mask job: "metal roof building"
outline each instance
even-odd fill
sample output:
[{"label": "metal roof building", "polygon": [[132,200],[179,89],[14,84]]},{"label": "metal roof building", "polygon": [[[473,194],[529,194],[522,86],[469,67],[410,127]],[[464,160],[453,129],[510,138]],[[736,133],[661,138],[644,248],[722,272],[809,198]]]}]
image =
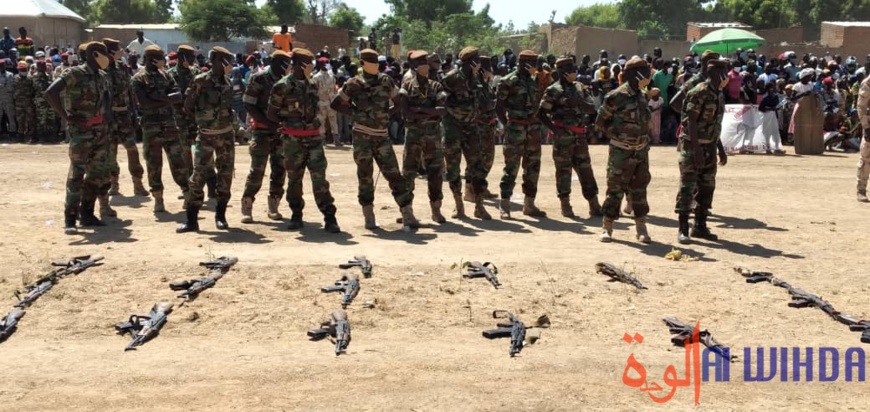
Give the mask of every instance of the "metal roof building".
[{"label": "metal roof building", "polygon": [[33,39],[36,46],[41,47],[45,45],[57,45],[63,47],[79,44],[82,39],[85,19],[61,4],[54,0],[6,0],[0,8],[0,26],[8,27],[13,38],[18,36],[18,28],[23,26],[27,29],[29,37]]}]

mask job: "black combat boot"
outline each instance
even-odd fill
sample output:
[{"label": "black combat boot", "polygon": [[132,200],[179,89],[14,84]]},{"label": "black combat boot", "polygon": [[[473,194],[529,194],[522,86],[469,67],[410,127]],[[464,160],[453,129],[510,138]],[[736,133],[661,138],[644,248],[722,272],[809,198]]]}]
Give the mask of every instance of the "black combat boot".
[{"label": "black combat boot", "polygon": [[215,216],[215,220],[216,228],[220,230],[225,230],[229,229],[228,223],[227,223],[225,215],[227,206],[227,201],[219,201],[216,207]]},{"label": "black combat boot", "polygon": [[337,222],[336,215],[336,209],[334,205],[327,206],[325,213],[324,214],[324,230],[330,233],[339,233],[341,230]]},{"label": "black combat boot", "polygon": [[73,211],[65,211],[64,218],[65,222],[64,227],[64,233],[69,235],[77,233],[76,222],[76,213]]},{"label": "black combat boot", "polygon": [[206,179],[207,194],[206,192],[207,199],[213,199],[217,197],[216,190],[216,175],[212,175]]},{"label": "black combat boot", "polygon": [[710,232],[706,224],[707,216],[706,212],[695,212],[695,223],[693,228],[691,232],[691,237],[702,238],[707,240],[714,241],[718,240],[718,236]]},{"label": "black combat boot", "polygon": [[690,243],[689,232],[689,213],[680,213],[679,216],[678,242],[678,243],[682,244],[686,244]]},{"label": "black combat boot", "polygon": [[198,232],[199,228],[198,221],[199,207],[189,206],[186,210],[186,214],[187,222],[179,225],[176,230],[177,233]]},{"label": "black combat boot", "polygon": [[291,216],[290,221],[287,227],[288,230],[298,230],[302,228],[304,224],[303,219],[303,213],[302,209],[294,209]]},{"label": "black combat boot", "polygon": [[87,203],[83,202],[81,206],[81,220],[80,222],[83,227],[102,227],[106,225],[100,219],[95,216],[94,212],[95,204],[95,200],[92,200]]}]

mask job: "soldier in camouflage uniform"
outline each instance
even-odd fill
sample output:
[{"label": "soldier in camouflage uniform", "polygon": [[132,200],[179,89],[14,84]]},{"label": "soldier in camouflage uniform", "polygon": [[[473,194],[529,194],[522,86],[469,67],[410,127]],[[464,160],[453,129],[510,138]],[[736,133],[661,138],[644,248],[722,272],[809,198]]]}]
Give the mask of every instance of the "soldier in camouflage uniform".
[{"label": "soldier in camouflage uniform", "polygon": [[0,59],[0,120],[5,113],[8,122],[7,127],[11,137],[15,138],[18,133],[16,122],[15,103],[14,95],[15,91],[14,85],[15,81],[15,77],[12,71],[6,66],[5,59]]},{"label": "soldier in camouflage uniform", "polygon": [[522,189],[525,196],[523,214],[534,217],[545,217],[546,213],[536,207],[535,200],[541,164],[541,127],[537,114],[539,103],[538,85],[534,77],[537,71],[537,53],[526,49],[519,56],[519,64],[517,70],[508,74],[499,83],[497,93],[497,113],[501,121],[505,126],[505,140],[503,149],[505,160],[504,174],[500,186],[501,191],[500,214],[502,219],[510,219],[510,199],[513,194],[516,178],[521,165],[523,169],[523,182]]},{"label": "soldier in camouflage uniform", "polygon": [[406,135],[403,157],[402,173],[412,194],[415,187],[415,179],[421,166],[426,172],[432,220],[443,224],[446,220],[440,211],[443,197],[443,178],[444,158],[441,137],[440,120],[444,113],[442,87],[438,81],[428,79],[430,67],[427,61],[428,52],[417,50],[410,55],[410,68],[402,83],[400,93],[402,111],[405,119]]},{"label": "soldier in camouflage uniform", "polygon": [[586,127],[588,123],[588,116],[595,113],[594,101],[590,93],[576,80],[577,68],[572,58],[564,57],[556,61],[556,73],[560,79],[546,89],[541,101],[539,110],[541,122],[553,132],[553,157],[556,170],[557,193],[561,203],[561,212],[564,217],[575,217],[570,202],[572,171],[576,172],[580,181],[584,198],[589,202],[589,216],[601,216],[601,209],[598,199],[598,187],[593,173],[586,135]]},{"label": "soldier in camouflage uniform", "polygon": [[32,75],[31,80],[33,84],[35,96],[34,103],[36,114],[35,140],[43,142],[54,142],[58,135],[59,127],[58,116],[45,97],[45,93],[53,81],[46,62],[42,61],[36,63],[37,69],[36,73]]},{"label": "soldier in camouflage uniform", "polygon": [[446,95],[444,103],[447,112],[442,121],[444,132],[443,144],[446,163],[446,179],[452,192],[456,206],[453,218],[465,218],[459,165],[464,154],[466,163],[465,178],[474,193],[473,199],[475,203],[474,216],[484,220],[492,219],[483,204],[486,182],[486,172],[481,153],[481,138],[477,121],[480,117],[481,103],[485,99],[481,90],[482,86],[478,80],[477,73],[481,66],[479,51],[476,47],[466,47],[460,53],[461,68],[450,70],[442,79],[442,86]]},{"label": "soldier in camouflage uniform", "polygon": [[244,192],[241,201],[242,223],[253,223],[252,210],[255,197],[261,187],[267,163],[271,169],[268,202],[268,218],[274,220],[280,220],[284,217],[278,212],[279,203],[284,193],[285,171],[281,135],[278,131],[279,124],[268,119],[267,114],[271,92],[274,84],[287,74],[291,65],[291,59],[289,53],[279,50],[272,54],[272,60],[269,67],[251,76],[243,98],[248,113],[253,119],[253,138],[249,148],[251,159],[251,166],[245,184]]},{"label": "soldier in camouflage uniform", "polygon": [[21,141],[27,141],[30,143],[35,143],[34,137],[35,129],[35,89],[32,81],[28,76],[27,65],[23,63],[18,66],[19,72],[14,78],[14,95],[16,116],[16,120]]},{"label": "soldier in camouflage uniform", "polygon": [[[297,230],[303,226],[303,211],[305,202],[303,198],[302,183],[306,168],[310,172],[314,197],[318,208],[324,216],[324,228],[327,232],[336,233],[341,232],[335,216],[336,210],[326,177],[327,162],[323,146],[323,137],[320,131],[317,113],[319,109],[317,84],[312,81],[311,74],[313,67],[313,55],[309,50],[297,48],[292,50],[292,72],[278,81],[272,86],[268,104],[268,120],[273,124],[279,124],[283,146],[283,158],[288,178],[287,200],[292,213],[288,229]],[[289,56],[280,50],[274,56],[281,61],[269,69],[285,74]]]},{"label": "soldier in camouflage uniform", "polygon": [[624,83],[606,95],[598,112],[596,127],[605,133],[610,142],[608,162],[606,199],[602,208],[604,218],[600,239],[603,243],[612,241],[613,221],[619,218],[619,207],[624,195],[628,192],[634,211],[637,239],[644,243],[652,242],[645,225],[649,207],[647,200],[647,187],[651,179],[649,168],[649,138],[651,115],[647,100],[643,91],[651,81],[650,68],[646,61],[639,58],[634,58],[627,62],[623,74]]},{"label": "soldier in camouflage uniform", "polygon": [[[134,195],[139,196],[146,196],[150,193],[145,189],[142,181],[144,174],[144,170],[140,162],[139,152],[135,142],[135,137],[132,113],[133,109],[133,103],[130,84],[131,80],[131,75],[128,67],[120,61],[123,52],[118,41],[113,39],[104,39],[103,43],[106,47],[112,61],[106,70],[110,82],[112,114],[110,120],[110,162],[112,166],[112,184],[108,194],[113,195],[119,194],[119,181],[120,168],[117,161],[118,144],[122,144],[127,154],[128,164],[128,169],[134,185]],[[111,217],[112,213],[107,197],[100,197],[100,204],[101,216],[105,210]]]},{"label": "soldier in camouflage uniform", "polygon": [[[398,92],[391,77],[379,71],[378,52],[365,48],[360,54],[362,73],[346,81],[331,104],[333,110],[352,116],[354,120],[353,133],[353,144],[354,160],[357,166],[358,187],[358,199],[363,211],[366,228],[371,230],[377,228],[373,206],[375,185],[373,166],[376,161],[382,173],[388,182],[393,196],[401,211],[403,224],[408,227],[418,227],[419,223],[413,213],[413,196],[400,172],[397,160],[389,138],[387,129],[390,119],[391,112],[398,109]],[[342,105],[349,101],[350,106]]]},{"label": "soldier in camouflage uniform", "polygon": [[107,192],[110,185],[111,166],[109,160],[108,125],[105,119],[109,96],[108,81],[104,70],[111,62],[104,44],[97,42],[91,42],[86,45],[87,60],[85,65],[81,65],[64,72],[61,77],[51,84],[46,92],[46,98],[50,105],[69,124],[70,138],[69,152],[70,166],[67,180],[64,216],[64,231],[68,234],[77,233],[76,218],[80,213],[82,226],[105,226],[94,214],[95,203],[98,195]]},{"label": "soldier in camouflage uniform", "polygon": [[[493,77],[493,70],[490,56],[480,56],[481,68],[478,73],[481,86],[481,112],[477,121],[481,137],[481,150],[482,160],[484,167],[484,189],[483,198],[490,199],[498,198],[498,196],[489,190],[487,178],[494,164],[495,148],[495,139],[498,120],[495,109],[496,96],[495,91],[490,83]],[[466,201],[473,201],[473,197],[469,199],[468,194],[472,192],[470,186],[466,184]]]},{"label": "soldier in camouflage uniform", "polygon": [[717,168],[717,151],[721,166],[727,162],[727,154],[718,147],[725,104],[722,90],[728,83],[727,73],[729,65],[726,60],[713,59],[708,61],[706,65],[707,79],[690,90],[685,97],[685,106],[681,112],[680,159],[679,163],[681,179],[675,210],[679,217],[678,242],[682,244],[689,243],[689,216],[694,202],[695,223],[691,233],[692,237],[715,240],[719,238],[710,232],[706,225],[706,220],[712,204]]},{"label": "soldier in camouflage uniform", "polygon": [[211,70],[195,77],[185,94],[184,110],[193,114],[198,128],[193,161],[194,171],[190,178],[190,188],[186,200],[187,205],[186,222],[179,225],[176,231],[182,233],[199,230],[198,213],[203,204],[205,181],[210,160],[213,155],[218,172],[216,189],[217,201],[215,212],[215,221],[217,229],[224,230],[229,228],[225,215],[227,206],[230,199],[234,165],[235,137],[236,130],[233,125],[234,112],[231,107],[233,90],[228,75],[232,69],[233,54],[223,47],[214,47],[211,51]]},{"label": "soldier in camouflage uniform", "polygon": [[148,46],[143,54],[143,68],[132,78],[132,90],[139,104],[141,116],[140,120],[143,136],[143,149],[151,192],[154,197],[154,213],[165,212],[163,192],[164,188],[162,180],[163,152],[167,155],[170,171],[175,182],[181,189],[183,194],[187,194],[189,186],[188,181],[189,172],[186,168],[183,158],[183,151],[173,113],[172,105],[181,99],[182,95],[173,79],[165,70],[164,51],[157,46]]}]

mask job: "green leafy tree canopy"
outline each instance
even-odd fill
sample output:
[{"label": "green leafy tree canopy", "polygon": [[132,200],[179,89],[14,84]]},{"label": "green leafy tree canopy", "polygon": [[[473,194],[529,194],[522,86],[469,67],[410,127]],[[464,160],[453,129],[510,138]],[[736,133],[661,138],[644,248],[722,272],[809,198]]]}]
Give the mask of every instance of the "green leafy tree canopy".
[{"label": "green leafy tree canopy", "polygon": [[250,0],[183,0],[179,5],[182,17],[181,21],[182,29],[192,40],[205,42],[226,41],[239,37],[268,38],[270,34],[266,27],[270,17],[264,15]]}]

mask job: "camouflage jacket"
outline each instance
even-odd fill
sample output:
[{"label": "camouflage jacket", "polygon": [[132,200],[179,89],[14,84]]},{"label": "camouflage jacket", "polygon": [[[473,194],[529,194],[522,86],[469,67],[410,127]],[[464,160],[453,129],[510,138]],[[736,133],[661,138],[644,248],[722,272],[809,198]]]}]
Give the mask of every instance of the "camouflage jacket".
[{"label": "camouflage jacket", "polygon": [[625,83],[607,94],[598,112],[596,123],[599,129],[604,131],[611,145],[631,150],[639,150],[648,146],[651,119],[652,115],[644,93],[636,91],[630,87],[629,83]]},{"label": "camouflage jacket", "polygon": [[476,121],[480,116],[480,110],[479,103],[480,93],[479,89],[481,85],[475,77],[469,78],[459,69],[453,69],[444,76],[441,83],[446,95],[444,102],[445,108],[447,109],[448,117],[462,122],[471,123]]},{"label": "camouflage jacket", "polygon": [[63,94],[68,115],[90,118],[103,114],[109,90],[109,81],[105,72],[99,69],[95,71],[86,65],[79,65],[68,70],[59,77],[64,80],[66,87]]},{"label": "camouflage jacket", "polygon": [[[697,86],[705,81],[705,77],[703,77],[700,73],[696,73],[687,80],[683,84],[680,88],[684,95]],[[669,103],[668,101],[664,103]]]},{"label": "camouflage jacket", "polygon": [[524,77],[519,75],[519,71],[515,70],[502,78],[498,86],[497,95],[498,100],[504,102],[507,112],[508,120],[519,120],[523,121],[532,120],[536,120],[537,110],[540,100],[536,100],[539,96],[537,80],[531,77]]},{"label": "camouflage jacket", "polygon": [[[551,85],[546,89],[540,102],[540,109],[550,112],[552,122],[559,122],[567,126],[584,126],[588,124],[588,115],[595,113],[595,107],[593,99],[591,95],[581,83],[575,82],[565,88],[561,82],[557,82]],[[574,98],[578,100],[579,104],[575,107],[569,107],[566,100]]]},{"label": "camouflage jacket", "polygon": [[[174,81],[177,86],[179,91],[183,94],[186,93],[191,82],[199,71],[193,66],[186,68],[176,65],[167,71]],[[184,113],[180,106],[176,106],[176,117],[177,121],[187,121],[191,123],[194,121],[192,117],[185,114]],[[179,122],[179,126],[183,125]]]},{"label": "camouflage jacket", "polygon": [[[432,80],[427,80],[427,85],[421,85],[416,75],[409,71],[413,75],[404,77],[402,85],[399,93],[407,99],[407,104],[410,109],[421,108],[431,109],[443,104],[445,96],[442,86],[439,82]],[[441,119],[431,118],[424,120],[407,118],[405,121],[406,125],[412,127],[439,123]]]},{"label": "camouflage jacket", "polygon": [[316,84],[320,103],[323,104],[329,105],[336,94],[335,86],[336,86],[335,78],[330,70],[320,71],[313,76],[312,80]]},{"label": "camouflage jacket", "polygon": [[373,129],[387,129],[390,118],[390,108],[392,99],[396,97],[398,92],[391,77],[381,72],[376,76],[370,76],[362,73],[346,81],[338,94],[345,100],[349,101],[353,109],[353,117],[354,123]]},{"label": "camouflage jacket", "polygon": [[493,121],[497,118],[495,107],[496,95],[495,89],[487,81],[480,81],[481,87],[479,88],[480,114],[480,120],[486,123]]},{"label": "camouflage jacket", "polygon": [[34,90],[34,96],[36,100],[45,101],[44,94],[47,89],[53,81],[52,77],[46,73],[39,73],[39,72],[27,77],[31,80]]},{"label": "camouflage jacket", "polygon": [[292,74],[282,78],[273,85],[268,100],[268,104],[276,109],[278,118],[282,120],[282,125],[289,128],[310,130],[319,128],[320,124],[317,118],[318,100],[317,85],[311,80],[297,80]]},{"label": "camouflage jacket", "polygon": [[270,96],[274,85],[281,80],[282,76],[273,74],[270,66],[256,73],[251,76],[243,98],[244,103],[257,106],[265,115],[269,105]]},{"label": "camouflage jacket", "polygon": [[707,82],[703,82],[691,89],[686,96],[686,103],[681,115],[681,120],[682,130],[680,138],[686,140],[690,140],[688,127],[689,123],[689,119],[696,119],[698,143],[713,143],[718,140],[721,129],[721,124],[724,113],[724,96],[722,92],[711,87]]},{"label": "camouflage jacket", "polygon": [[221,76],[217,80],[212,70],[195,77],[185,93],[185,99],[193,102],[193,115],[199,129],[218,130],[232,126],[234,117],[231,105],[233,96],[232,86],[227,76]]},{"label": "camouflage jacket", "polygon": [[[132,77],[131,86],[134,95],[138,95],[140,91],[147,95],[166,96],[177,91],[177,87],[176,83],[166,71],[150,71],[143,69]],[[172,105],[167,104],[151,108],[140,107],[141,121],[142,124],[159,124],[174,121]]]},{"label": "camouflage jacket", "polygon": [[132,111],[130,89],[131,91],[131,75],[128,67],[119,61],[110,64],[106,71],[110,86],[111,96],[112,100],[111,107],[125,107]]},{"label": "camouflage jacket", "polygon": [[32,107],[34,103],[35,93],[34,85],[31,79],[25,75],[19,75],[21,74],[15,76],[14,81],[14,99],[17,107]]}]

